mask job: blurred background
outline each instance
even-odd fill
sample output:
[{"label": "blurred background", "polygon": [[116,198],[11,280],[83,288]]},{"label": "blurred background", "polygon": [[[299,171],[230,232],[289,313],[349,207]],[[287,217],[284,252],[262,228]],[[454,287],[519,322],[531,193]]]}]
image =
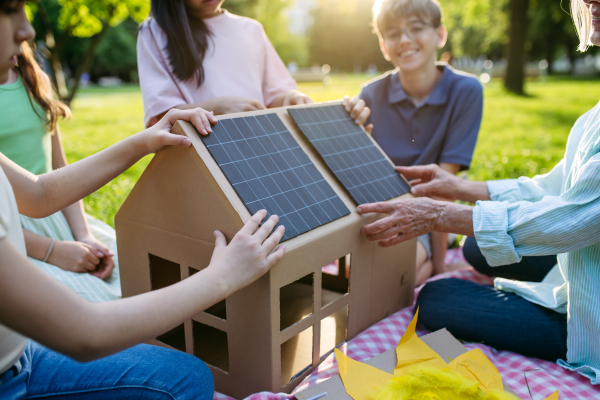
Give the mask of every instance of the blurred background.
[{"label": "blurred background", "polygon": [[[599,90],[600,54],[593,48],[584,53],[577,51],[577,39],[569,13],[569,0],[440,0],[450,38],[438,56],[457,68],[477,75],[486,87],[484,119],[469,178],[474,179],[510,178],[546,172],[561,159],[570,128],[578,117],[597,103]],[[136,34],[138,24],[149,16],[150,0],[38,0],[27,3],[29,16],[36,30],[36,44],[61,98],[73,108],[73,119],[60,123],[68,159],[72,163],[144,128],[141,95],[137,85]],[[393,67],[382,57],[376,35],[372,33],[371,18],[372,0],[226,0],[223,7],[235,14],[251,17],[262,23],[268,36],[302,90],[316,101],[334,100],[346,95],[357,95],[362,84]],[[112,225],[114,215],[149,161],[148,157],[84,201],[88,212]]]}]

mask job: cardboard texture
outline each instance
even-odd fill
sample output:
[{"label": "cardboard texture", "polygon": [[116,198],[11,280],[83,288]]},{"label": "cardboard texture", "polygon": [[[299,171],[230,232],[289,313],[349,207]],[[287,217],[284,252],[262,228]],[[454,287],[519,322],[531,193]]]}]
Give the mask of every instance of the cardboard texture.
[{"label": "cardboard texture", "polygon": [[[465,347],[445,329],[443,329],[421,337],[421,340],[441,357],[446,360],[450,359],[454,360],[461,355],[467,353],[468,349]],[[354,400],[347,393],[339,374],[328,380],[313,386],[299,393],[294,394],[298,400],[308,400],[316,396],[326,393],[320,400]],[[372,366],[386,373],[393,375],[398,362],[396,351],[398,349],[394,348],[385,352],[366,361],[365,364]],[[516,396],[510,387],[503,383],[504,390]]]},{"label": "cardboard texture", "polygon": [[[366,240],[360,231],[361,227],[382,217],[378,215],[359,216],[355,211],[356,204],[298,129],[285,108],[222,116],[218,119],[273,113],[278,115],[327,181],[352,212],[348,215],[287,241],[286,255],[271,271],[257,281],[157,339],[159,344],[200,356],[212,370],[217,391],[240,399],[258,391],[291,392],[334,347],[351,338],[388,315],[413,303],[416,239],[390,248],[382,248]],[[166,148],[157,153],[118,212],[115,221],[119,253],[123,297],[133,296],[175,283],[208,266],[214,245],[213,230],[221,230],[229,241],[251,216],[191,124],[179,121],[172,131],[189,137],[193,145],[188,148]],[[337,274],[322,273],[322,267],[334,262],[339,269]]]}]

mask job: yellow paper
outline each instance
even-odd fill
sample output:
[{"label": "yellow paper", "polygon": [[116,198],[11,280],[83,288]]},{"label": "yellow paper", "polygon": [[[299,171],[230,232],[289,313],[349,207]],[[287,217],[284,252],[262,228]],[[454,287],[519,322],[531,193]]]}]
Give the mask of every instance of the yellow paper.
[{"label": "yellow paper", "polygon": [[553,394],[549,396],[546,400],[559,400],[559,392],[557,389]]},{"label": "yellow paper", "polygon": [[418,308],[414,317],[397,346],[396,351],[398,362],[394,372],[395,377],[405,374],[408,367],[413,366],[429,366],[441,368],[447,368],[446,362],[434,351],[421,340],[415,333],[418,316]]},{"label": "yellow paper", "polygon": [[503,390],[502,378],[498,370],[480,349],[474,349],[461,355],[452,361],[448,366],[452,370],[474,381],[478,381],[481,389],[487,392],[491,389]]},{"label": "yellow paper", "polygon": [[337,349],[335,349],[335,354],[339,370],[340,376],[347,392],[354,400],[369,400],[371,392],[376,388],[383,385],[391,379],[393,375],[366,364],[354,360],[350,358]]}]

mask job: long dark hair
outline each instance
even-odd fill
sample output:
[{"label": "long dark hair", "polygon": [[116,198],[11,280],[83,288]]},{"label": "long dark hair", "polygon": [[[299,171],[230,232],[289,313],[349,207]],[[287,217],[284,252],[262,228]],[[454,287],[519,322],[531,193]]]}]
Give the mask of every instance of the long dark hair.
[{"label": "long dark hair", "polygon": [[187,13],[183,0],[151,0],[151,15],[165,33],[167,37],[167,44],[166,48],[170,65],[173,72],[180,80],[185,81],[193,77],[197,78],[198,86],[202,84],[205,78],[204,74],[203,61],[207,50],[210,31],[202,19]]}]

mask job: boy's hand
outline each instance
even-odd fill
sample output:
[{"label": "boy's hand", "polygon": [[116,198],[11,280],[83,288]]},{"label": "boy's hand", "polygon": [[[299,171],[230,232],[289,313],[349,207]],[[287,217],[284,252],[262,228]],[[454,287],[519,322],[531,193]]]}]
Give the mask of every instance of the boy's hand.
[{"label": "boy's hand", "polygon": [[214,273],[222,279],[226,290],[227,296],[248,285],[263,275],[281,259],[285,252],[285,246],[283,245],[275,249],[284,234],[285,228],[280,226],[269,236],[279,219],[277,216],[272,216],[259,228],[260,223],[267,214],[265,210],[261,210],[254,215],[234,237],[228,245],[225,236],[219,231],[215,231],[215,247],[209,267]]},{"label": "boy's hand", "polygon": [[207,135],[212,132],[211,125],[218,122],[213,113],[200,108],[186,110],[170,109],[160,121],[151,127],[139,133],[142,145],[147,154],[154,153],[169,145],[187,147],[191,145],[191,141],[185,136],[172,134],[171,129],[178,120],[190,121],[202,135]]},{"label": "boy's hand", "polygon": [[[368,119],[371,113],[370,108],[366,107],[366,103],[361,99],[357,96],[353,96],[350,100],[349,96],[344,96],[342,103],[346,110],[355,121],[356,125],[364,125]],[[364,127],[368,134],[372,134],[373,124],[370,124]]]}]

